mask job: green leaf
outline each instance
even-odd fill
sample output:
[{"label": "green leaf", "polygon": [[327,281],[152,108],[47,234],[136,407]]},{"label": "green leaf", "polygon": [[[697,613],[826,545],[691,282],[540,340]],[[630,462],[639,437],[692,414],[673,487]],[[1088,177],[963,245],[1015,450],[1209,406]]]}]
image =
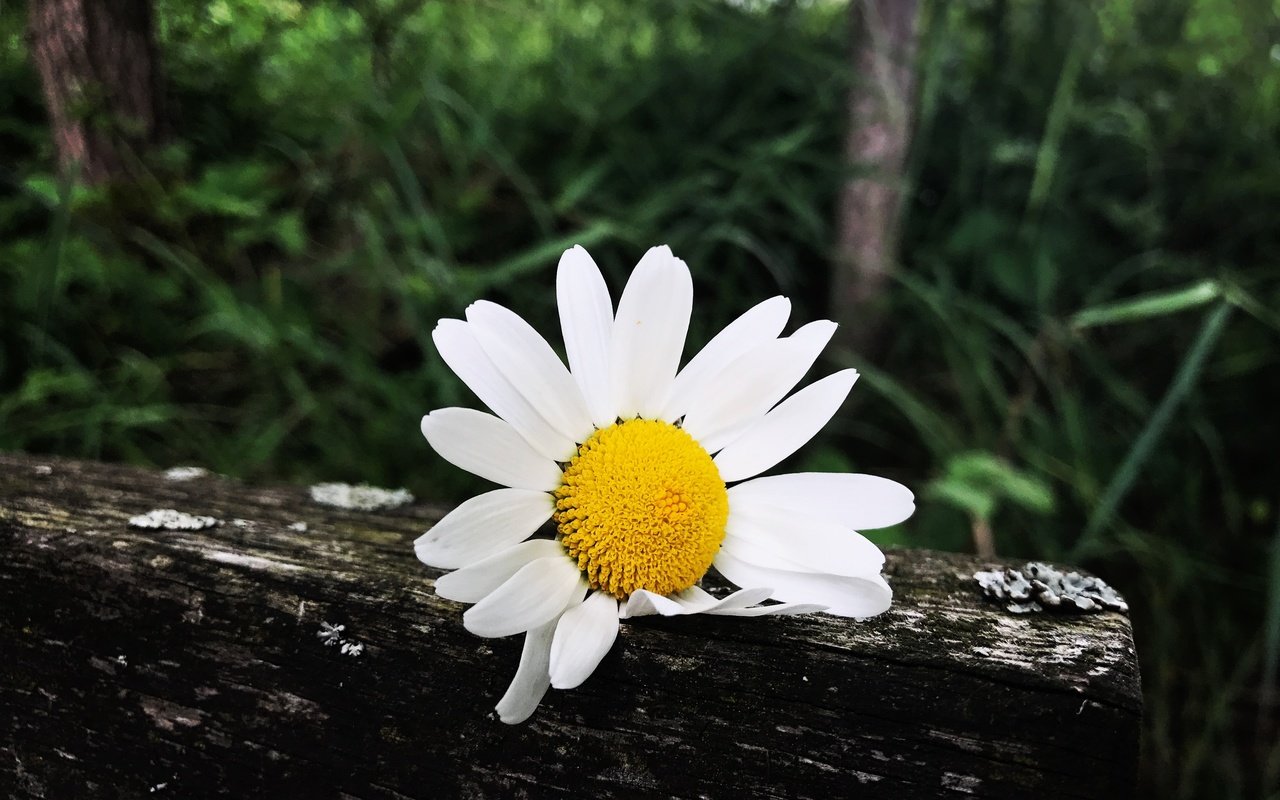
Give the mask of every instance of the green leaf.
[{"label": "green leaf", "polygon": [[234,164],[214,165],[207,168],[196,183],[182,186],[176,194],[193,212],[244,219],[257,219],[266,214],[275,191],[271,186],[271,173],[268,165],[251,162]]},{"label": "green leaf", "polygon": [[65,205],[73,209],[79,209],[102,196],[102,192],[79,183],[66,184],[55,175],[43,174],[35,174],[27,177],[23,182],[23,188],[49,208],[57,208]]},{"label": "green leaf", "polygon": [[36,196],[48,206],[52,207],[58,205],[61,200],[58,184],[55,178],[50,175],[32,175],[23,181],[24,188],[30,193]]},{"label": "green leaf", "polygon": [[989,519],[1003,500],[1037,514],[1049,514],[1054,508],[1053,494],[1045,481],[1018,468],[991,453],[983,451],[971,451],[957,454],[948,459],[942,476],[931,482],[926,489],[927,496],[958,508],[977,518]]},{"label": "green leaf", "polygon": [[294,209],[285,213],[276,219],[272,225],[273,237],[283,250],[290,256],[298,256],[306,249],[307,237],[300,210]]},{"label": "green leaf", "polygon": [[953,477],[949,476],[931,482],[927,487],[925,493],[928,498],[957,508],[976,518],[989,519],[995,510],[996,500],[989,491],[974,486]]},{"label": "green leaf", "polygon": [[1208,304],[1222,296],[1222,287],[1216,280],[1204,280],[1190,286],[1161,292],[1146,294],[1126,300],[1083,309],[1072,316],[1070,323],[1073,328],[1080,329],[1110,324],[1134,322],[1165,316]]}]

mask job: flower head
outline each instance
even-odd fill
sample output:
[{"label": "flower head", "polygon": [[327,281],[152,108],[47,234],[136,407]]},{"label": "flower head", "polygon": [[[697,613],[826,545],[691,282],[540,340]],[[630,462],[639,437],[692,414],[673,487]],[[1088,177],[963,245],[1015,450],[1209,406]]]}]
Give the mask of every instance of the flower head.
[{"label": "flower head", "polygon": [[[432,336],[444,361],[495,414],[463,408],[442,408],[422,418],[422,432],[446,461],[503,486],[462,503],[414,543],[418,557],[430,566],[453,570],[435,581],[439,596],[474,605],[463,614],[465,628],[482,637],[526,634],[519,669],[496,709],[503,722],[516,723],[530,717],[549,687],[574,688],[589,677],[616,639],[620,619],[648,614],[754,616],[822,611],[850,617],[869,617],[888,609],[892,592],[880,574],[884,559],[879,549],[856,530],[896,525],[914,511],[912,493],[897,483],[867,474],[811,473],[756,477],[798,450],[834,415],[858,377],[852,368],[834,373],[786,397],[814,363],[836,329],[828,320],[811,323],[783,337],[791,305],[783,296],[764,301],[733,321],[680,369],[694,293],[689,269],[664,246],[650,249],[632,273],[615,311],[603,277],[586,251],[578,246],[562,255],[557,276],[557,298],[568,369],[545,339],[515,313],[494,303],[480,301],[466,309],[466,320],[441,320]],[[697,585],[711,567],[742,589],[718,600]],[[532,538],[549,519],[555,526],[555,538]]]}]

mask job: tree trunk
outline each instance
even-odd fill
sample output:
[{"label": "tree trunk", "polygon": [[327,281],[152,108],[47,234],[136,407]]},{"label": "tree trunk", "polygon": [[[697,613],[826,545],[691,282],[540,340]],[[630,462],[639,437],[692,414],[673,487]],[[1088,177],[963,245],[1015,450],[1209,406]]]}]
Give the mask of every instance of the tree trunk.
[{"label": "tree trunk", "polygon": [[[1141,699],[1129,621],[1119,614],[1015,616],[983,600],[972,574],[991,565],[971,557],[920,551],[890,551],[885,572],[896,596],[889,612],[864,622],[823,615],[745,619],[710,617],[629,619],[597,672],[578,690],[551,691],[528,723],[507,727],[490,711],[516,670],[520,639],[478,639],[463,630],[462,607],[433,594],[435,572],[416,562],[411,541],[441,514],[420,504],[375,513],[320,506],[302,488],[252,488],[214,475],[181,480],[141,469],[0,453],[0,787],[4,796],[61,798],[148,797],[409,798],[587,796],[623,797],[924,798],[953,794],[1040,800],[1129,796],[1135,778]],[[156,508],[171,508],[220,520],[204,530],[139,530],[128,520]]]},{"label": "tree trunk", "polygon": [[127,174],[147,144],[155,138],[160,122],[159,71],[153,36],[150,0],[30,0],[30,28],[33,57],[39,73],[50,120],[60,170],[92,185]]},{"label": "tree trunk", "polygon": [[843,187],[839,201],[835,266],[832,291],[833,319],[841,324],[839,342],[860,351],[874,350],[878,338],[886,286],[896,262],[899,212],[905,160],[910,140],[914,109],[917,0],[856,0],[851,4],[853,84],[848,95],[848,125],[845,156],[854,175]]}]

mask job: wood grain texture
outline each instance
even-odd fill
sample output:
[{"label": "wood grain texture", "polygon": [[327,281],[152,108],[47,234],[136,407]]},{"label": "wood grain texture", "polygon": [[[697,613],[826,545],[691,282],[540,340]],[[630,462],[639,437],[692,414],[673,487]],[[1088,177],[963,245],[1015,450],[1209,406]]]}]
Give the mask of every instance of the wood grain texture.
[{"label": "wood grain texture", "polygon": [[[259,488],[212,476],[177,482],[147,470],[33,456],[0,455],[0,795],[23,797],[329,797],[390,798],[592,796],[627,797],[990,797],[1087,798],[1124,796],[1133,788],[1141,705],[1129,620],[1119,615],[1015,617],[982,600],[971,574],[993,563],[927,551],[891,551],[886,570],[896,601],[889,613],[864,622],[831,617],[646,619],[625,622],[615,648],[582,688],[550,692],[532,721],[512,728],[499,722],[491,710],[515,671],[520,639],[482,640],[464,632],[460,605],[433,596],[433,572],[415,560],[410,544],[441,512],[420,504],[380,513],[345,511],[315,504],[303,487]],[[209,530],[174,532],[129,529],[128,518],[161,506],[219,518],[223,524]],[[322,644],[321,622],[345,625],[342,636],[365,647],[356,658]]]}]

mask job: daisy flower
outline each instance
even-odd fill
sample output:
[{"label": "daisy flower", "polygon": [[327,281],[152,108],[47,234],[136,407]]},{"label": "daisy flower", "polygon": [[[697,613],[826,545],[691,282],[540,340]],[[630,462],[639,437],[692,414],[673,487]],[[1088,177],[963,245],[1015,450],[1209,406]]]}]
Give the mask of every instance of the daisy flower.
[{"label": "daisy flower", "polygon": [[[892,591],[880,574],[884,559],[879,549],[856,530],[896,525],[914,511],[913,494],[898,483],[865,474],[805,473],[758,477],[806,443],[833,416],[858,378],[855,369],[838,371],[786,397],[815,362],[837,326],[820,320],[780,337],[791,311],[788,299],[774,296],[740,315],[680,369],[693,300],[692,275],[664,245],[650,249],[634,269],[615,310],[604,279],[586,250],[574,246],[559,261],[556,292],[568,368],[544,338],[514,312],[486,300],[469,306],[464,320],[441,319],[432,337],[444,361],[493,413],[448,407],[425,415],[420,426],[431,447],[449,463],[503,486],[465,501],[414,543],[423,563],[451,571],[435,581],[438,596],[473,605],[462,615],[465,629],[481,637],[526,636],[515,678],[495,709],[504,723],[520,723],[533,713],[549,687],[572,689],[588,678],[615,642],[620,619],[644,615],[707,614],[742,617],[822,611],[861,619],[888,609]],[[712,566],[741,590],[717,599],[697,585]],[[532,538],[549,519],[555,526],[555,538]]]}]

